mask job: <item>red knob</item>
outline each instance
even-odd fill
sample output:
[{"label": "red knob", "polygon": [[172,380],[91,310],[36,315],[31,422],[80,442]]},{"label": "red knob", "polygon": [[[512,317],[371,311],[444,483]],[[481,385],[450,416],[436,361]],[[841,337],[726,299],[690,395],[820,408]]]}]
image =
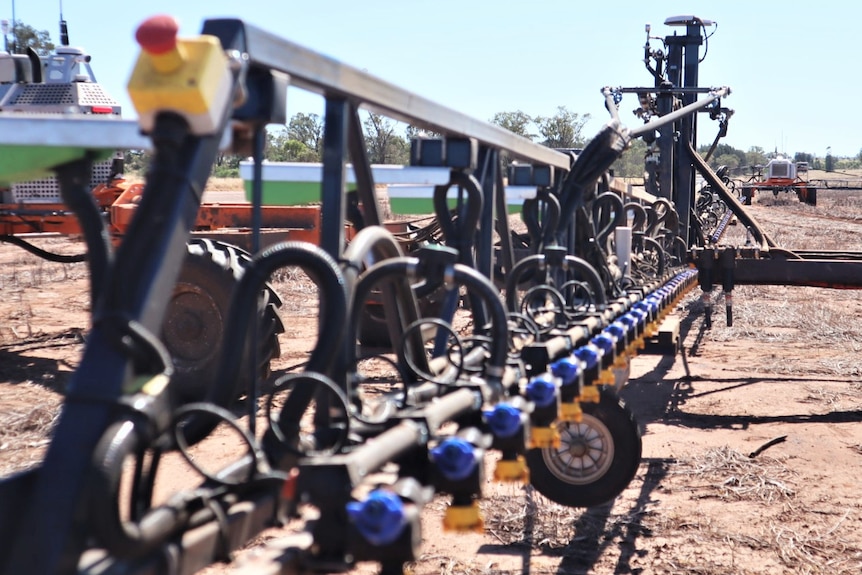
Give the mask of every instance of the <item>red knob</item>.
[{"label": "red knob", "polygon": [[146,52],[152,55],[159,55],[169,52],[175,48],[177,44],[177,37],[179,29],[179,25],[177,21],[173,16],[167,15],[157,15],[149,18],[142,23],[138,28],[135,35],[136,40]]}]

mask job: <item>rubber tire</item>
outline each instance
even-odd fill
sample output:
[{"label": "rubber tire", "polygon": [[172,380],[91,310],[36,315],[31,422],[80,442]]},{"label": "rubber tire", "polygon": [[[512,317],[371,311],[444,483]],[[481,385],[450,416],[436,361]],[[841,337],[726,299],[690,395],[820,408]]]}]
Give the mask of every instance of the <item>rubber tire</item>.
[{"label": "rubber tire", "polygon": [[[178,404],[203,400],[207,394],[208,387],[215,382],[219,367],[225,328],[232,292],[243,274],[245,264],[251,259],[248,253],[233,245],[208,239],[194,238],[187,243],[187,254],[176,285],[167,307],[161,336],[174,362],[174,375],[171,381],[172,395]],[[270,362],[281,354],[277,335],[285,330],[276,309],[282,305],[277,294],[268,286],[261,293],[258,303],[259,349],[258,377],[265,380],[270,374]],[[252,378],[250,372],[251,342],[247,342],[243,350],[242,368],[234,391],[237,398],[247,392]]]},{"label": "rubber tire", "polygon": [[[564,442],[559,449],[565,449],[565,429],[571,426],[586,425],[589,432],[598,433],[599,438],[610,439],[610,444],[599,449],[611,461],[605,461],[593,476],[583,477],[571,475],[566,480],[552,470],[554,456],[559,450],[548,448],[528,450],[527,457],[531,484],[543,495],[556,503],[571,507],[590,507],[603,504],[613,499],[623,491],[635,476],[641,460],[642,444],[640,431],[632,413],[612,390],[602,387],[599,403],[581,402],[584,415],[582,423],[557,422]],[[607,455],[612,450],[612,456]]]}]

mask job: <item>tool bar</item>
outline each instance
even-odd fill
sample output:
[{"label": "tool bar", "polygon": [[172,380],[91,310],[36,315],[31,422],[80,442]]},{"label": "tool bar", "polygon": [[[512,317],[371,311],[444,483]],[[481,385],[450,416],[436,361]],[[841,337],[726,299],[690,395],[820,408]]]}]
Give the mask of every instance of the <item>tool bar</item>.
[{"label": "tool bar", "polygon": [[211,19],[204,23],[204,35],[210,30],[233,31],[233,37],[241,44],[251,66],[277,71],[288,75],[290,84],[326,97],[343,98],[357,103],[368,109],[409,124],[452,136],[473,138],[486,145],[507,151],[518,158],[536,164],[553,166],[566,171],[570,169],[571,159],[566,154],[536,143],[496,125],[472,117],[439,104],[370,74],[287,40],[237,19]]},{"label": "tool bar", "polygon": [[136,120],[125,120],[114,117],[89,115],[85,116],[30,114],[14,112],[16,113],[0,113],[0,145],[64,147],[78,147],[92,150],[147,149],[153,147],[150,138],[140,133],[140,128]]}]

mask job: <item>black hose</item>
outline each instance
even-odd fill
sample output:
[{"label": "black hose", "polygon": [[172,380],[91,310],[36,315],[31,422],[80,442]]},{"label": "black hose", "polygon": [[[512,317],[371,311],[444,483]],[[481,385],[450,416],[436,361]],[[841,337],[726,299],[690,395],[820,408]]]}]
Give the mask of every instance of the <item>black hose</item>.
[{"label": "black hose", "polygon": [[79,263],[87,260],[87,253],[68,255],[60,254],[44,250],[25,240],[17,236],[9,235],[1,235],[0,242],[5,242],[20,247],[30,253],[48,261],[59,263]]},{"label": "black hose", "polygon": [[[469,293],[476,296],[483,302],[490,313],[490,331],[491,349],[485,372],[493,398],[503,391],[498,388],[505,368],[508,352],[507,315],[498,291],[488,279],[472,268],[459,264],[453,264],[453,282],[466,286]],[[364,301],[369,295],[373,286],[381,282],[389,281],[392,277],[402,277],[416,274],[421,268],[421,261],[413,256],[396,259],[385,260],[376,264],[364,272],[357,283],[355,297],[357,301]],[[360,309],[354,308],[350,316],[349,333],[355,333],[359,320]]]},{"label": "black hose", "polygon": [[99,208],[94,199],[89,188],[93,163],[88,159],[75,161],[57,168],[56,172],[62,198],[66,204],[75,214],[79,222],[87,248],[87,259],[89,264],[92,309],[96,309],[108,270],[113,260],[113,249],[108,231]]},{"label": "black hose", "polygon": [[613,192],[605,192],[598,195],[595,199],[592,207],[594,224],[597,228],[596,233],[596,241],[598,246],[607,251],[608,241],[610,235],[616,227],[625,225],[626,215],[623,202],[619,195]]},{"label": "black hose", "polygon": [[[292,241],[279,243],[271,246],[252,258],[236,287],[229,310],[217,379],[210,387],[205,401],[225,408],[234,399],[235,383],[240,374],[242,356],[240,352],[249,337],[257,314],[258,296],[273,272],[283,267],[292,266],[301,267],[320,289],[320,333],[306,365],[307,370],[326,374],[330,370],[339,351],[344,333],[342,323],[347,311],[347,299],[344,279],[338,264],[321,248],[310,243]],[[212,431],[214,423],[191,415],[186,428],[186,436],[190,445],[197,443]]]},{"label": "black hose", "polygon": [[591,201],[595,192],[595,186],[601,176],[621,155],[628,146],[631,140],[630,130],[617,120],[612,120],[602,128],[599,132],[587,145],[577,158],[562,184],[560,195],[561,201],[561,220],[558,229],[565,230],[571,222],[576,209]]},{"label": "black hose", "polygon": [[[541,269],[547,265],[546,257],[543,253],[524,258],[517,263],[506,279],[506,307],[510,313],[518,312],[518,302],[517,289],[522,276],[533,270]],[[607,296],[605,292],[605,287],[598,272],[584,259],[570,255],[566,255],[562,263],[565,269],[580,273],[581,278],[585,279],[591,290],[596,304],[602,306],[607,305]],[[536,275],[530,273],[531,277]]]}]

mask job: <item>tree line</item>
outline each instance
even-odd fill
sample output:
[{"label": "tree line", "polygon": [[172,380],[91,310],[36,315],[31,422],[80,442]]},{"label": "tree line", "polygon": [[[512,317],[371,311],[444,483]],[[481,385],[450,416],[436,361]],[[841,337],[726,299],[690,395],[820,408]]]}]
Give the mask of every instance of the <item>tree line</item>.
[{"label": "tree line", "polygon": [[[520,110],[495,113],[489,121],[525,138],[553,148],[574,149],[583,147],[589,139],[583,135],[584,126],[591,118],[590,114],[577,114],[560,105],[552,116],[534,116]],[[297,113],[283,126],[267,130],[264,158],[271,161],[319,162],[322,154],[323,120],[318,114]],[[373,164],[409,164],[410,144],[412,139],[426,134],[421,130],[395,121],[378,114],[364,112],[363,129],[368,158]],[[713,167],[727,166],[734,177],[744,177],[752,174],[777,154],[756,146],[744,151],[725,144],[718,144],[710,157],[709,162]],[[4,35],[2,48],[11,53],[24,53],[29,46],[41,56],[49,55],[55,48],[48,31],[36,29],[16,19],[8,33]],[[798,162],[808,162],[810,168],[829,171],[862,168],[862,148],[855,157],[833,157],[828,148],[825,158],[802,152],[795,153],[793,159]],[[648,146],[638,138],[612,167],[616,176],[637,178],[643,176],[643,162]],[[241,157],[225,155],[219,157],[212,171],[215,177],[237,177]],[[134,172],[142,172],[148,164],[148,154],[141,151],[130,151],[126,153],[127,168]],[[703,145],[698,152],[705,154],[709,148]]]}]

